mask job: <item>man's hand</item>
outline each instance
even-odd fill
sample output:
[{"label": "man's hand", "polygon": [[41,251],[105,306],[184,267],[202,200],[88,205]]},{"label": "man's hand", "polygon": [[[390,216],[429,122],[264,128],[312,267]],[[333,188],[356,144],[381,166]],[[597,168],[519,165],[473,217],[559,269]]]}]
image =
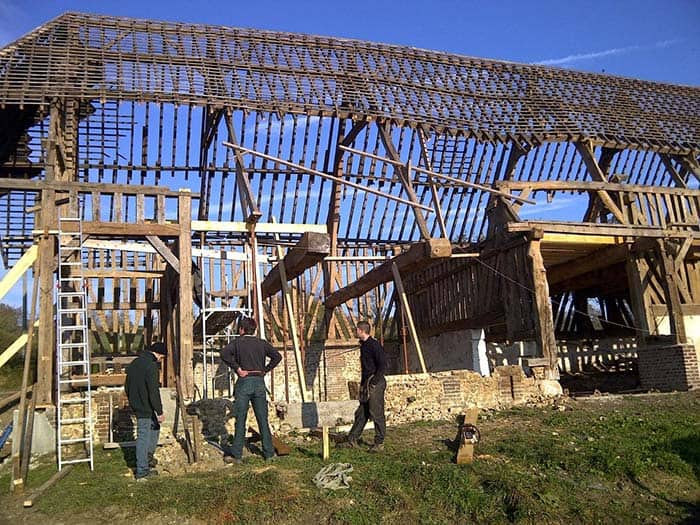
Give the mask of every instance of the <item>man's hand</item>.
[{"label": "man's hand", "polygon": [[248,375],[248,371],[246,370],[244,370],[239,367],[237,370],[237,374],[242,378],[246,377]]},{"label": "man's hand", "polygon": [[157,419],[158,423],[163,423],[164,421],[164,414],[159,414],[161,415],[157,415]]}]

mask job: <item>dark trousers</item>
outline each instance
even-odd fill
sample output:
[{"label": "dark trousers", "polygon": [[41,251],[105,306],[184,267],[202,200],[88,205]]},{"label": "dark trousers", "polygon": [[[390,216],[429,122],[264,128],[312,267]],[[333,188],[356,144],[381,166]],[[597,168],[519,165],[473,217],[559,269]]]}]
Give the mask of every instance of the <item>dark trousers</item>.
[{"label": "dark trousers", "polygon": [[137,420],[136,458],[136,476],[141,477],[146,475],[150,472],[149,465],[149,458],[154,454],[159,438],[160,425],[154,417],[148,418],[139,418]]},{"label": "dark trousers", "polygon": [[357,441],[362,433],[367,422],[370,418],[374,422],[375,434],[375,444],[380,444],[384,442],[386,432],[386,428],[384,408],[384,397],[386,386],[386,382],[383,377],[374,386],[370,387],[369,398],[367,402],[360,402],[358,408],[355,413],[355,419],[352,427],[348,435],[348,440],[353,441]]},{"label": "dark trousers", "polygon": [[232,448],[226,449],[233,457],[241,459],[245,441],[246,421],[249,405],[252,405],[262,440],[263,453],[266,459],[274,456],[274,450],[272,442],[272,437],[268,422],[267,395],[263,376],[250,376],[238,379],[235,386],[234,417],[235,415],[235,433]]}]

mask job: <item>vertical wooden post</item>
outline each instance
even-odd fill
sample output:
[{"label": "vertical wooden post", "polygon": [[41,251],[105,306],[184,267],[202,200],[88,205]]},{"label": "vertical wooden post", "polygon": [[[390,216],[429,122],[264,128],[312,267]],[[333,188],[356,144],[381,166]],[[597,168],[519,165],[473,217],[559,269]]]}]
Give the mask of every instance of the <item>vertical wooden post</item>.
[{"label": "vertical wooden post", "polygon": [[528,253],[531,263],[532,280],[535,306],[533,313],[536,317],[535,322],[536,339],[544,357],[548,360],[547,379],[559,379],[556,339],[554,333],[553,315],[549,295],[549,291],[545,268],[540,249],[541,232],[535,232],[530,242]]},{"label": "vertical wooden post", "polygon": [[54,370],[55,334],[54,311],[54,271],[56,264],[55,239],[47,233],[56,223],[55,215],[56,211],[54,203],[55,195],[54,191],[44,190],[42,194],[41,224],[44,232],[39,241],[39,247],[40,259],[38,276],[39,282],[39,317],[37,367],[37,381],[35,393],[37,405],[46,405],[52,403],[53,394],[52,390]]},{"label": "vertical wooden post", "polygon": [[293,309],[293,303],[292,299],[284,262],[284,256],[281,245],[277,245],[278,264],[286,313],[286,317],[290,331],[292,343],[294,351],[297,374],[300,391],[303,403],[311,399],[306,388],[306,382],[305,373],[297,329],[297,325]]},{"label": "vertical wooden post", "polygon": [[192,264],[191,217],[191,195],[189,189],[180,189],[178,201],[178,221],[180,230],[179,237],[179,260],[180,264],[178,313],[179,317],[179,355],[178,372],[180,376],[184,397],[189,400],[194,398],[193,371],[193,309]]},{"label": "vertical wooden post", "polygon": [[400,301],[402,309],[405,314],[411,337],[417,352],[421,368],[422,373],[427,373],[427,370],[423,356],[422,350],[413,319],[410,308],[400,274],[396,263],[392,263],[392,271],[397,292],[397,295]]},{"label": "vertical wooden post", "polygon": [[657,240],[657,248],[661,278],[669,319],[670,328],[676,344],[683,344],[687,342],[685,326],[681,305],[681,301],[680,296],[676,282],[677,274],[675,264],[673,258],[667,253],[662,240]]},{"label": "vertical wooden post", "polygon": [[630,294],[630,299],[633,312],[635,319],[635,325],[638,330],[637,339],[637,344],[641,346],[645,345],[647,336],[651,335],[650,328],[652,318],[649,297],[646,291],[646,274],[648,270],[644,261],[640,254],[631,252],[626,264],[626,269]]},{"label": "vertical wooden post", "polygon": [[329,459],[330,455],[329,431],[328,426],[322,426],[322,458],[325,462]]}]

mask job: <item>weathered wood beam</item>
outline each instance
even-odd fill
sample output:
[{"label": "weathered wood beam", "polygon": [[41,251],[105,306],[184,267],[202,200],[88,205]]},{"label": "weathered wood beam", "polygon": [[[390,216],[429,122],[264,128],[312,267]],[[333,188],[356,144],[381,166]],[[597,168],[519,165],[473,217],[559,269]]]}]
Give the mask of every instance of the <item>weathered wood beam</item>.
[{"label": "weathered wood beam", "polygon": [[518,232],[529,231],[538,228],[543,230],[548,233],[567,233],[572,234],[576,233],[592,235],[617,236],[656,237],[658,238],[679,237],[691,236],[695,238],[700,235],[698,232],[667,230],[661,228],[640,226],[634,226],[613,224],[591,223],[575,223],[536,221],[526,221],[528,222],[510,223],[507,226],[507,232]]},{"label": "weathered wood beam", "polygon": [[542,258],[540,248],[540,240],[534,239],[529,242],[528,254],[531,264],[532,286],[534,291],[535,323],[536,341],[540,347],[542,354],[547,360],[549,364],[546,373],[548,379],[559,379],[558,368],[557,346],[554,331],[554,325],[547,275]]},{"label": "weathered wood beam", "polygon": [[[599,182],[608,182],[607,177],[599,165],[594,156],[591,144],[587,142],[575,142],[575,146],[583,160],[592,179]],[[614,202],[606,190],[601,189],[596,191],[598,197],[605,206],[621,224],[626,224],[627,220],[624,214]]]},{"label": "weathered wood beam", "polygon": [[[440,202],[440,198],[434,178],[429,174],[428,180],[432,198],[436,213],[437,219],[441,234],[443,238],[449,238]],[[433,171],[432,164],[428,151],[424,132],[422,128],[418,129],[419,142],[421,150],[421,156],[426,167],[429,171]]]},{"label": "weathered wood beam", "polygon": [[[326,225],[303,223],[263,223],[259,222],[255,224],[255,230],[256,234],[268,233],[291,234],[302,234],[307,232],[326,233],[327,229]],[[193,231],[210,232],[250,233],[250,227],[247,223],[238,221],[203,221],[195,220],[191,222]]]},{"label": "weathered wood beam", "polygon": [[[234,149],[236,181],[241,205],[245,215],[247,223],[257,223],[263,214],[259,209],[250,184],[249,176],[245,169],[244,159],[239,150]],[[227,109],[225,115],[225,120],[228,133],[229,142],[238,145],[238,141],[233,124],[231,110]]]},{"label": "weathered wood beam", "polygon": [[[626,260],[629,253],[629,247],[625,244],[619,244],[600,249],[573,260],[547,268],[547,278],[550,287],[554,288],[556,284],[561,282]],[[541,248],[543,252],[546,251],[543,241]]]},{"label": "weathered wood beam", "polygon": [[180,265],[179,261],[177,257],[169,247],[163,240],[156,236],[149,235],[145,237],[151,245],[155,248],[159,255],[178,273],[180,273]]},{"label": "weathered wood beam", "polygon": [[[28,333],[23,333],[0,354],[0,367],[1,367],[8,362],[10,358],[14,356],[18,351],[25,347],[28,339]],[[34,328],[39,326],[39,322],[38,320],[33,323]]]},{"label": "weathered wood beam", "polygon": [[38,251],[38,244],[33,244],[20,258],[15,264],[0,280],[0,302],[8,292],[9,292],[19,279],[34,263],[37,257]]},{"label": "weathered wood beam", "polygon": [[419,204],[419,200],[413,186],[411,179],[411,173],[406,164],[401,163],[400,156],[392,141],[391,132],[391,122],[381,122],[377,121],[376,125],[381,140],[389,158],[393,161],[394,168],[397,172],[401,181],[404,190],[408,196],[410,201],[414,204],[412,208],[419,231],[422,239],[430,239],[430,233],[424,215],[415,205]]},{"label": "weathered wood beam", "polygon": [[325,304],[326,308],[334,308],[349,300],[363,295],[379,285],[393,279],[392,265],[396,264],[402,274],[410,273],[428,266],[437,260],[450,257],[452,252],[451,244],[448,239],[438,238],[433,238],[413,244],[409,249],[373,269],[354,282],[340,289],[326,297]]},{"label": "weathered wood beam", "polygon": [[294,168],[300,172],[318,176],[327,179],[343,184],[361,191],[377,195],[384,198],[412,206],[426,211],[433,212],[432,208],[380,191],[364,185],[355,183],[302,165],[285,160],[284,159],[232,144],[228,142],[223,142],[224,145],[231,148],[240,150],[242,152],[284,165]]},{"label": "weathered wood beam", "polygon": [[674,260],[666,251],[663,240],[657,240],[657,249],[659,265],[659,269],[661,274],[661,282],[664,294],[672,334],[677,343],[686,343],[687,339],[684,319],[681,307],[681,303],[680,294],[676,282],[675,275],[677,271]]},{"label": "weathered wood beam", "polygon": [[192,261],[191,218],[191,196],[189,190],[181,190],[178,202],[178,221],[180,230],[178,242],[180,267],[178,308],[179,320],[179,375],[182,387],[182,393],[185,398],[191,400],[194,396],[193,357],[193,294]]},{"label": "weathered wood beam", "polygon": [[399,269],[395,261],[391,261],[391,270],[397,292],[397,296],[400,302],[402,311],[405,314],[412,341],[416,350],[421,368],[421,373],[427,373],[427,370],[423,355],[419,338],[417,333],[410,306],[403,284]]},{"label": "weathered wood beam", "polygon": [[687,188],[687,183],[685,179],[681,176],[673,165],[672,161],[670,156],[666,154],[658,154],[666,170],[669,174],[673,180],[677,187],[683,188]]},{"label": "weathered wood beam", "polygon": [[499,181],[495,183],[496,187],[511,190],[520,190],[528,188],[534,193],[552,191],[573,191],[588,192],[602,189],[610,191],[616,191],[642,193],[658,193],[674,195],[688,195],[695,196],[700,195],[700,190],[692,189],[669,187],[661,187],[627,184],[622,184],[615,182],[583,181],[561,181],[554,180],[550,181],[535,181],[531,182],[523,181]]},{"label": "weathered wood beam", "polygon": [[[155,186],[127,184],[94,183],[69,181],[24,179],[8,178],[0,178],[0,190],[42,191],[45,190],[65,191],[90,192],[96,191],[104,195],[112,195],[116,193],[120,193],[124,195],[135,195],[139,194],[152,195],[163,195],[167,197],[176,197],[179,193],[163,186]],[[192,194],[192,198],[198,198],[200,194]]]},{"label": "weathered wood beam", "polygon": [[178,237],[180,233],[180,224],[138,223],[97,222],[90,221],[82,222],[83,233],[89,235],[101,235],[119,237],[146,237],[150,236],[165,237]]},{"label": "weathered wood beam", "polygon": [[262,283],[262,296],[264,300],[282,290],[281,276],[282,278],[281,263],[283,262],[287,281],[294,279],[301,274],[307,269],[315,265],[330,253],[330,236],[326,234],[307,232],[302,237],[295,246],[290,249],[284,256],[283,261],[279,261],[272,269],[265,278]]}]

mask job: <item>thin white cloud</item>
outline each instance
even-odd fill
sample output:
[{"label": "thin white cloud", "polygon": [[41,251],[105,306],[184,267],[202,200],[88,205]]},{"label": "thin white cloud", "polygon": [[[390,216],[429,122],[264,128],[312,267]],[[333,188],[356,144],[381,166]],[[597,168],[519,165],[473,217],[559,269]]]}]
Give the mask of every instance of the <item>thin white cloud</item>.
[{"label": "thin white cloud", "polygon": [[606,49],[606,50],[591,52],[569,55],[564,57],[544,59],[533,63],[539,65],[564,65],[579,61],[592,60],[608,56],[622,55],[634,52],[655,49],[661,49],[669,47],[679,42],[681,39],[662,40],[650,45],[635,45],[623,47]]}]

